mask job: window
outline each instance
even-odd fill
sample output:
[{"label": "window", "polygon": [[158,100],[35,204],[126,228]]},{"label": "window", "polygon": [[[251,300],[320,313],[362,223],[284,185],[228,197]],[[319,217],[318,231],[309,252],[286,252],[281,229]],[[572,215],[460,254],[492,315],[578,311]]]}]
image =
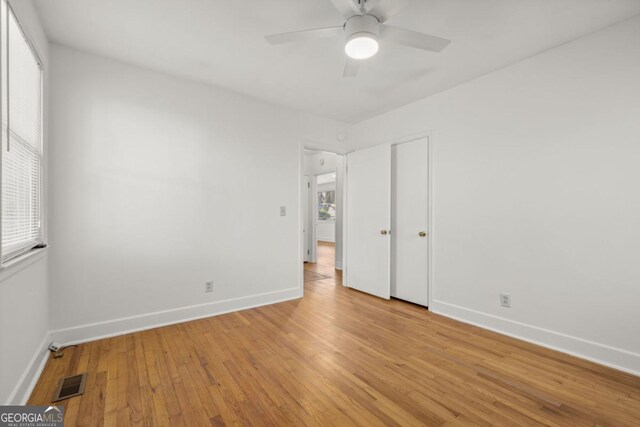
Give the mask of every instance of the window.
[{"label": "window", "polygon": [[318,220],[335,220],[336,212],[335,191],[318,191]]},{"label": "window", "polygon": [[43,242],[42,227],[42,172],[43,168],[42,119],[42,67],[38,58],[27,39],[6,0],[0,0],[1,16],[0,48],[1,64],[0,106],[2,127],[0,156],[1,160],[1,259],[3,263],[32,249]]}]

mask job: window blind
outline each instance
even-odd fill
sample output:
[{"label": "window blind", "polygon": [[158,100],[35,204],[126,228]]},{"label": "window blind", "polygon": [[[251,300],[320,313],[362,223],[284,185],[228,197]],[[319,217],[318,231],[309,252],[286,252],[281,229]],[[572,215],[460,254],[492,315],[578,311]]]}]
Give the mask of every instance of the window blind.
[{"label": "window blind", "polygon": [[2,263],[31,249],[42,242],[42,192],[41,188],[43,160],[42,139],[42,71],[40,63],[20,27],[6,0],[0,0],[2,11],[2,148],[1,156],[2,160],[1,210]]}]

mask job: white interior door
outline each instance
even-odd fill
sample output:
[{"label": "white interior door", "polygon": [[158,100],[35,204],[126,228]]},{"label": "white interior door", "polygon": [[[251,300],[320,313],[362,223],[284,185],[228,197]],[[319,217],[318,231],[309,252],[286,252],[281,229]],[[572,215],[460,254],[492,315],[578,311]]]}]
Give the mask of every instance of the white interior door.
[{"label": "white interior door", "polygon": [[304,241],[303,250],[303,258],[304,262],[308,262],[310,259],[310,240],[309,231],[310,215],[309,211],[310,199],[310,177],[305,174],[303,182],[303,217],[302,221],[303,243]]},{"label": "white interior door", "polygon": [[391,283],[391,296],[425,306],[428,305],[428,155],[427,138],[392,146],[392,210],[392,216]]},{"label": "white interior door", "polygon": [[391,146],[387,144],[351,153],[347,156],[347,258],[347,286],[383,298],[390,299],[390,239],[391,181]]}]

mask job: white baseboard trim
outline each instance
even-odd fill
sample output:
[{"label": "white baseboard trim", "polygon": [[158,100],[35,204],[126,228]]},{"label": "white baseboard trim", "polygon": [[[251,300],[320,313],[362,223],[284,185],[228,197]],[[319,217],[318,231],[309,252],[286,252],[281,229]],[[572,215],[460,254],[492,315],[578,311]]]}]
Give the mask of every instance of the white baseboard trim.
[{"label": "white baseboard trim", "polygon": [[342,267],[342,262],[340,261],[336,261],[335,264],[335,269],[340,270],[344,269]]},{"label": "white baseboard trim", "polygon": [[56,330],[51,331],[51,338],[67,345],[77,344],[131,333],[169,325],[233,312],[300,298],[301,294],[299,286],[283,290],[230,299],[208,303],[155,312],[123,318],[116,319]]},{"label": "white baseboard trim", "polygon": [[47,362],[49,354],[48,346],[50,342],[50,335],[48,332],[39,345],[37,349],[14,389],[7,400],[6,405],[25,405],[27,402]]},{"label": "white baseboard trim", "polygon": [[519,322],[441,301],[434,300],[429,309],[435,313],[521,340],[565,353],[603,365],[638,376],[640,376],[640,354],[576,337],[550,330]]}]

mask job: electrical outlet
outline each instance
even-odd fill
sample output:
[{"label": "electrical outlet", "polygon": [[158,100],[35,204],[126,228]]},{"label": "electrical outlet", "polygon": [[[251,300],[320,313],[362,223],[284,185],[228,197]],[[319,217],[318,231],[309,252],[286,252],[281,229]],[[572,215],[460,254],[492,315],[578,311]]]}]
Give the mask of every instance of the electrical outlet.
[{"label": "electrical outlet", "polygon": [[510,308],[511,306],[511,298],[509,294],[500,293],[500,302],[502,307]]},{"label": "electrical outlet", "polygon": [[213,292],[214,288],[214,282],[212,281],[207,281],[205,284],[205,293],[209,293]]},{"label": "electrical outlet", "polygon": [[286,216],[286,206],[280,206],[280,216]]}]

